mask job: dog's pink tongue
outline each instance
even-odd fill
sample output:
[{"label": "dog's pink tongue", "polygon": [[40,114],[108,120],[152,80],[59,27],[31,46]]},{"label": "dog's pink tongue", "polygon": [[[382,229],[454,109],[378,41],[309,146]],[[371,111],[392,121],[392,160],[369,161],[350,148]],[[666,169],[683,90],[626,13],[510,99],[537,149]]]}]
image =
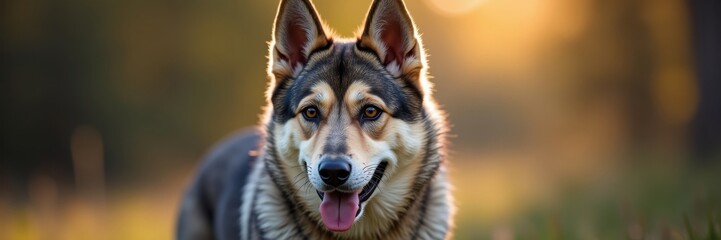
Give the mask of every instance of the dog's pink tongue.
[{"label": "dog's pink tongue", "polygon": [[358,193],[344,193],[337,191],[329,192],[324,194],[323,200],[320,206],[320,211],[323,223],[325,224],[326,228],[332,231],[337,231],[339,232],[349,230],[353,223],[359,206],[359,198]]}]

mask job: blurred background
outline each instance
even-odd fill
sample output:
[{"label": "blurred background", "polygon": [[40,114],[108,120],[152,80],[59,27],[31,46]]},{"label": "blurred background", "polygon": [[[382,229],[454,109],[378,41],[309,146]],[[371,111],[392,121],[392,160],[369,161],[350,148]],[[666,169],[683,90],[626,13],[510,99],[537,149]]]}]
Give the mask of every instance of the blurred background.
[{"label": "blurred background", "polygon": [[[721,2],[713,0],[407,0],[407,5],[423,36],[439,101],[449,115],[452,125],[451,170],[458,206],[456,239],[693,239],[718,239],[721,223],[721,46]],[[203,155],[216,143],[233,132],[256,124],[264,101],[266,50],[278,1],[249,1],[231,0],[179,1],[5,0],[2,4],[2,80],[0,84],[2,143],[0,151],[0,239],[171,239],[179,199]],[[314,0],[321,15],[340,36],[351,37],[360,25],[371,1]]]}]

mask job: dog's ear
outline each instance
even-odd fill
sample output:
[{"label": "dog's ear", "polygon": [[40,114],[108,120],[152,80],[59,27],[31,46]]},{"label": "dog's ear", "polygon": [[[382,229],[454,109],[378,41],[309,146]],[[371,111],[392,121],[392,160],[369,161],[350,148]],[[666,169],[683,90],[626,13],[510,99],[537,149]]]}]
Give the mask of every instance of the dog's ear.
[{"label": "dog's ear", "polygon": [[367,15],[363,31],[358,42],[359,47],[373,50],[379,58],[383,65],[396,77],[403,75],[414,77],[419,73],[424,63],[422,47],[418,38],[415,26],[402,0],[374,0],[374,1]]},{"label": "dog's ear", "polygon": [[308,57],[314,50],[327,45],[330,41],[326,35],[319,17],[312,3],[308,0],[282,0],[278,9],[274,25],[273,34],[273,39],[270,45],[270,58],[271,62],[270,67],[271,72],[278,78],[294,77],[306,62]]}]

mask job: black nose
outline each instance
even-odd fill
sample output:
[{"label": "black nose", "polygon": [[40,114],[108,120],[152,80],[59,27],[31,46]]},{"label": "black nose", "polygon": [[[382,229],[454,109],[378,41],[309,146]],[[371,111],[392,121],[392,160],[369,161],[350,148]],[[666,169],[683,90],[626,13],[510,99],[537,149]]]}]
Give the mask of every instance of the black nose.
[{"label": "black nose", "polygon": [[325,183],[334,187],[337,187],[345,183],[348,179],[350,175],[351,171],[351,165],[349,161],[343,158],[337,157],[330,157],[332,158],[327,158],[321,161],[319,165],[319,174],[321,178]]}]

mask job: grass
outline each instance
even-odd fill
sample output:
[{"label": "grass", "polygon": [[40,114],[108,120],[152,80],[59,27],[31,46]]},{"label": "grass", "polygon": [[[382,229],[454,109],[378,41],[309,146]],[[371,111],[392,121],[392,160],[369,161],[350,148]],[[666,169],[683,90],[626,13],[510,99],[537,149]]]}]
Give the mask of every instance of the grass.
[{"label": "grass", "polygon": [[[454,239],[549,239],[664,239],[719,240],[719,204],[721,200],[721,187],[718,180],[721,172],[719,166],[683,167],[650,167],[649,163],[612,169],[588,178],[552,178],[557,174],[539,175],[535,167],[509,163],[488,163],[478,164],[468,161],[456,164],[451,172],[457,186],[456,195],[459,206]],[[45,200],[34,200],[19,205],[0,200],[0,240],[65,239],[171,239],[178,200],[188,175],[181,176],[165,176],[147,186],[127,186],[107,192],[105,201],[92,201],[78,196],[58,194],[55,200],[43,194]]]},{"label": "grass", "polygon": [[694,228],[690,223],[688,216],[684,215],[684,221],[687,233],[688,240],[719,240],[719,234],[717,228],[721,226],[712,213],[709,213],[708,218],[707,234],[703,237],[697,237],[700,236]]},{"label": "grass", "polygon": [[[569,179],[545,180],[531,177],[530,187],[517,187],[512,179],[533,172],[511,167],[507,172],[501,167],[486,166],[489,172],[499,171],[508,176],[493,179],[485,179],[476,175],[465,175],[456,179],[459,191],[475,193],[459,194],[459,218],[455,239],[690,239],[719,240],[719,209],[721,202],[720,167],[716,166],[687,166],[641,163],[636,166],[624,166],[584,179]],[[512,206],[512,210],[487,218],[492,208],[503,208],[505,204],[487,204],[499,198],[493,194],[501,194],[515,196],[502,198]],[[496,190],[506,188],[534,189],[525,191],[538,193],[522,195]],[[489,187],[478,181],[493,182],[498,186]]]}]

